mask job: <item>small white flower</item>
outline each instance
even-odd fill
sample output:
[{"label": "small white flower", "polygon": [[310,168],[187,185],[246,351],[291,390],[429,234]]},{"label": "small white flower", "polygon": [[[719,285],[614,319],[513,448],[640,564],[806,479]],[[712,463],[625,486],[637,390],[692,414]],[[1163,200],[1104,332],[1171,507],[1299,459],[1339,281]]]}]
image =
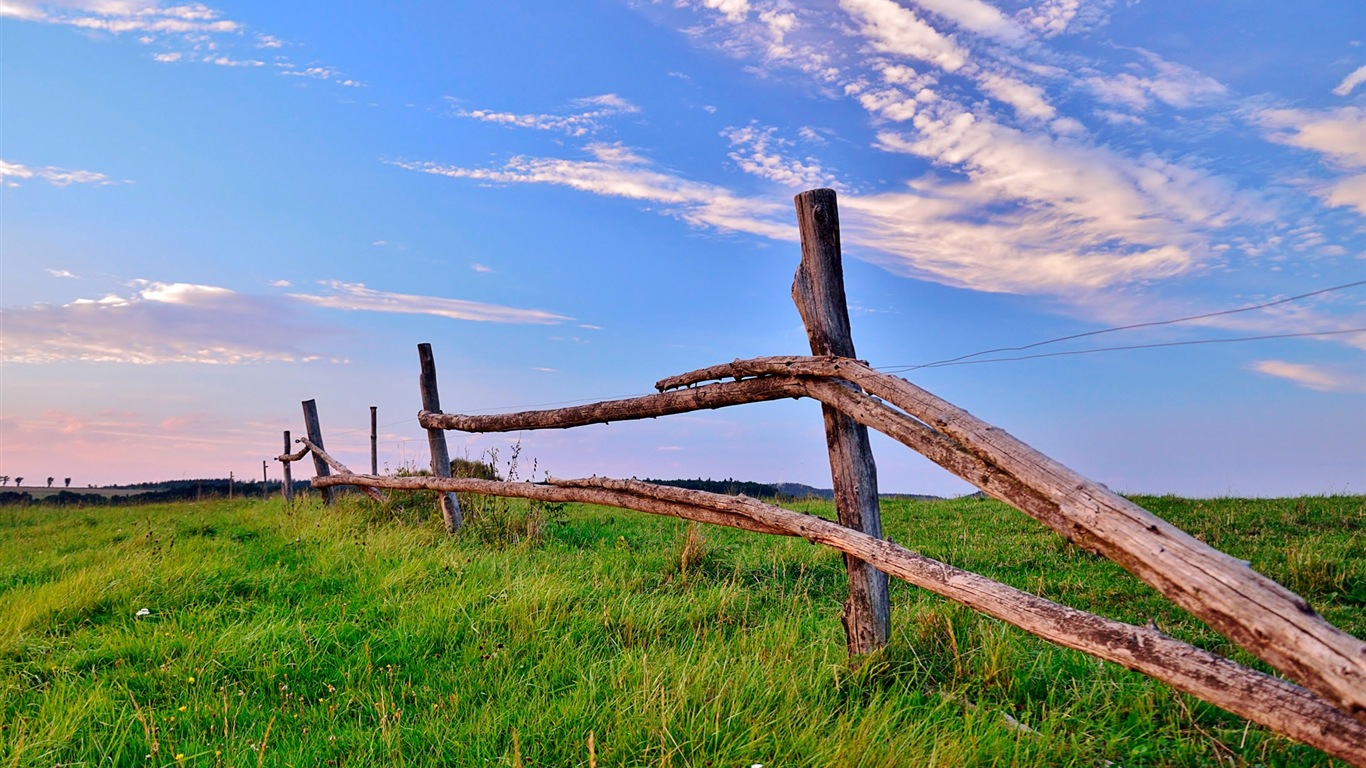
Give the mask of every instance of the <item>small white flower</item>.
[{"label": "small white flower", "polygon": [[146,608],[142,608],[136,612],[135,617],[141,617],[145,616],[150,615],[150,610]]}]

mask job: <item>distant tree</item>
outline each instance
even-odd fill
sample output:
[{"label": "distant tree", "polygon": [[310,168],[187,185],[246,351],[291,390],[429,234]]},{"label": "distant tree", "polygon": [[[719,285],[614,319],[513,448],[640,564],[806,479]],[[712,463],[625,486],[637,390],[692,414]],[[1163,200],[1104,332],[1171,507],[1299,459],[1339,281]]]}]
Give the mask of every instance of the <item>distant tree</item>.
[{"label": "distant tree", "polygon": [[47,479],[47,486],[50,490],[55,480],[55,478],[51,476],[50,475]]},{"label": "distant tree", "polygon": [[64,487],[69,488],[71,483],[72,478],[68,477],[64,479]]},{"label": "distant tree", "polygon": [[15,483],[16,487],[20,487],[24,478],[20,476],[14,478]]},{"label": "distant tree", "polygon": [[9,476],[0,476],[0,487],[7,485],[10,478]]}]

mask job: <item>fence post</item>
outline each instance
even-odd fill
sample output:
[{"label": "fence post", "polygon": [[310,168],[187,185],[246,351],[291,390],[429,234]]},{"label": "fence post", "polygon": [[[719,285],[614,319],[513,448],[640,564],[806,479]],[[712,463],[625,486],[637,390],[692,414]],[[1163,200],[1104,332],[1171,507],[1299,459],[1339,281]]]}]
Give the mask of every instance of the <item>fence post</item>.
[{"label": "fence post", "polygon": [[[419,343],[418,348],[421,368],[420,379],[420,390],[423,410],[432,413],[441,413],[434,360],[430,343]],[[428,429],[427,433],[433,474],[437,477],[451,477],[451,465],[444,430],[438,429]],[[463,516],[456,495],[450,492],[441,492],[439,506],[448,532],[454,532],[463,526]]]},{"label": "fence post", "polygon": [[[293,497],[291,463],[290,461],[282,461],[283,469],[283,477],[282,490],[284,502],[286,506],[292,505]],[[284,448],[281,456],[288,456],[291,452],[291,435],[289,430],[284,430],[283,435]]]},{"label": "fence post", "polygon": [[377,406],[370,406],[370,438],[371,460],[371,475],[378,475],[377,450]]},{"label": "fence post", "polygon": [[[310,399],[302,402],[306,431],[309,440],[320,448],[324,448],[315,400]],[[325,476],[330,475],[330,469],[325,461],[314,453],[313,458],[316,476]],[[323,490],[323,500],[325,506],[330,506],[334,499],[334,492],[332,488],[326,486]]]},{"label": "fence post", "polygon": [[[837,206],[834,189],[815,189],[798,194],[795,199],[803,255],[792,286],[792,295],[806,327],[812,354],[855,358],[843,278]],[[838,518],[842,526],[882,539],[882,532],[875,465],[866,428],[829,405],[822,405]],[[861,560],[845,555],[850,593],[842,615],[850,656],[868,653],[885,647],[889,635],[890,611],[887,576]]]}]

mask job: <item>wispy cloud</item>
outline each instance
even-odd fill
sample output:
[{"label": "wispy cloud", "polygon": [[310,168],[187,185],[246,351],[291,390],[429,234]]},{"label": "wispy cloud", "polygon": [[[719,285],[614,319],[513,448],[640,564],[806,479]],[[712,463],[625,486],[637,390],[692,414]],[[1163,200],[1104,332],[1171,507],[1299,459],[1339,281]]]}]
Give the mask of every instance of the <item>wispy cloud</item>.
[{"label": "wispy cloud", "polygon": [[471,168],[427,162],[393,162],[400,167],[429,174],[497,183],[534,183],[564,186],[595,194],[661,204],[664,212],[694,225],[760,235],[782,240],[793,240],[796,236],[791,225],[784,217],[790,216],[788,209],[775,201],[743,197],[721,186],[687,179],[675,174],[658,170],[632,150],[618,144],[592,144],[586,150],[593,156],[592,160],[525,157],[515,157],[499,168]]},{"label": "wispy cloud", "polygon": [[40,180],[59,187],[63,187],[73,184],[86,184],[105,185],[118,183],[102,173],[85,170],[70,170],[54,166],[32,167],[0,159],[0,182],[11,187],[19,186],[21,182],[28,180]]},{"label": "wispy cloud", "polygon": [[1139,49],[1145,60],[1145,65],[1135,64],[1135,68],[1144,70],[1138,74],[1123,72],[1112,76],[1094,75],[1085,78],[1084,83],[1105,103],[1127,106],[1140,111],[1147,109],[1155,100],[1176,108],[1186,108],[1227,95],[1227,88],[1216,80],[1188,67],[1165,60],[1151,52]]},{"label": "wispy cloud", "polygon": [[456,109],[455,116],[508,126],[558,132],[571,136],[583,136],[601,131],[606,119],[638,112],[638,108],[625,99],[615,94],[604,94],[577,100],[561,113],[523,114],[483,109],[468,110]]},{"label": "wispy cloud", "polygon": [[1344,97],[1348,95],[1359,85],[1366,81],[1366,65],[1362,65],[1348,75],[1331,91],[1336,95]]},{"label": "wispy cloud", "polygon": [[[5,334],[0,337],[0,361],[11,363],[48,363],[62,360],[143,364],[170,363],[234,364],[273,362],[343,361],[319,350],[347,331],[309,319],[305,310],[310,307],[356,311],[429,315],[457,320],[519,324],[559,324],[573,319],[563,315],[448,298],[381,292],[353,283],[325,280],[326,294],[251,295],[218,286],[136,280],[127,295],[111,294],[98,299],[79,299],[65,305],[41,305],[0,309]],[[276,281],[272,286],[285,287],[288,282]]]},{"label": "wispy cloud", "polygon": [[63,269],[52,269],[50,268],[46,270],[51,276],[58,278],[71,279],[79,279],[78,276],[67,270]]},{"label": "wispy cloud", "polygon": [[199,3],[163,6],[153,0],[63,0],[59,2],[46,2],[42,0],[5,0],[0,5],[0,16],[27,21],[58,24],[119,34],[132,32],[143,33],[233,33],[241,31],[243,25],[224,18],[220,12]]},{"label": "wispy cloud", "polygon": [[556,324],[573,319],[566,316],[540,310],[521,309],[458,299],[376,291],[362,284],[323,280],[321,284],[332,290],[326,295],[290,294],[291,298],[312,305],[341,310],[430,315],[458,320],[519,324]]},{"label": "wispy cloud", "polygon": [[48,363],[60,361],[108,362],[142,364],[165,363],[239,364],[257,362],[299,362],[322,359],[320,355],[304,351],[297,344],[319,339],[328,332],[306,324],[299,314],[277,300],[245,295],[220,287],[180,283],[136,282],[130,296],[109,295],[97,300],[81,299],[64,306],[46,305],[0,309],[6,331],[0,339],[0,360],[9,363]]},{"label": "wispy cloud", "polygon": [[[163,63],[201,63],[227,67],[260,68],[268,63],[245,54],[245,50],[280,49],[286,44],[274,36],[257,32],[249,36],[246,23],[228,18],[221,11],[201,3],[167,3],[162,0],[0,0],[0,17],[19,21],[59,25],[122,36],[135,35],[138,43],[164,49],[152,54],[153,60]],[[320,65],[297,66],[284,56],[277,55],[274,63],[281,74],[328,80],[344,86],[361,86],[361,82],[343,76],[334,69]]]},{"label": "wispy cloud", "polygon": [[1253,363],[1250,368],[1259,373],[1291,381],[1302,387],[1318,391],[1333,392],[1366,392],[1366,373],[1358,371],[1354,373],[1345,370],[1322,365],[1295,363],[1278,360],[1261,360]]}]

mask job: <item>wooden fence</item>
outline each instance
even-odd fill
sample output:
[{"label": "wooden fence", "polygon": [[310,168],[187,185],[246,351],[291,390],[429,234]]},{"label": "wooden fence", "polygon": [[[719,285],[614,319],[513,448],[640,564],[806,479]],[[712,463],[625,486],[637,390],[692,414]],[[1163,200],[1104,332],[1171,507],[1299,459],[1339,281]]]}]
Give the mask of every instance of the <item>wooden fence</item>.
[{"label": "wooden fence", "polygon": [[[423,409],[417,418],[428,433],[434,477],[355,475],[326,454],[311,427],[302,452],[281,459],[298,459],[311,451],[319,468],[314,487],[359,486],[377,494],[379,488],[436,490],[446,528],[457,531],[463,520],[454,492],[599,504],[777,535],[799,536],[844,553],[851,590],[842,617],[851,656],[882,648],[888,635],[887,575],[892,575],[1061,645],[1143,672],[1174,687],[1356,765],[1366,766],[1366,644],[1326,622],[1299,596],[1154,515],[1044,455],[1000,429],[902,379],[877,372],[855,357],[844,294],[835,192],[813,189],[795,198],[803,250],[792,293],[808,332],[812,355],[738,360],[660,380],[654,395],[559,409],[479,416],[441,412],[431,345],[419,345]],[[822,402],[839,522],[787,510],[755,500],[605,478],[516,483],[451,477],[444,430],[480,433],[535,429],[560,429],[803,396]],[[1264,674],[1162,634],[1158,628],[1126,624],[1071,608],[934,560],[882,538],[875,469],[867,438],[870,426],[917,451],[992,496],[1019,509],[1080,546],[1111,559],[1294,682]]]}]

